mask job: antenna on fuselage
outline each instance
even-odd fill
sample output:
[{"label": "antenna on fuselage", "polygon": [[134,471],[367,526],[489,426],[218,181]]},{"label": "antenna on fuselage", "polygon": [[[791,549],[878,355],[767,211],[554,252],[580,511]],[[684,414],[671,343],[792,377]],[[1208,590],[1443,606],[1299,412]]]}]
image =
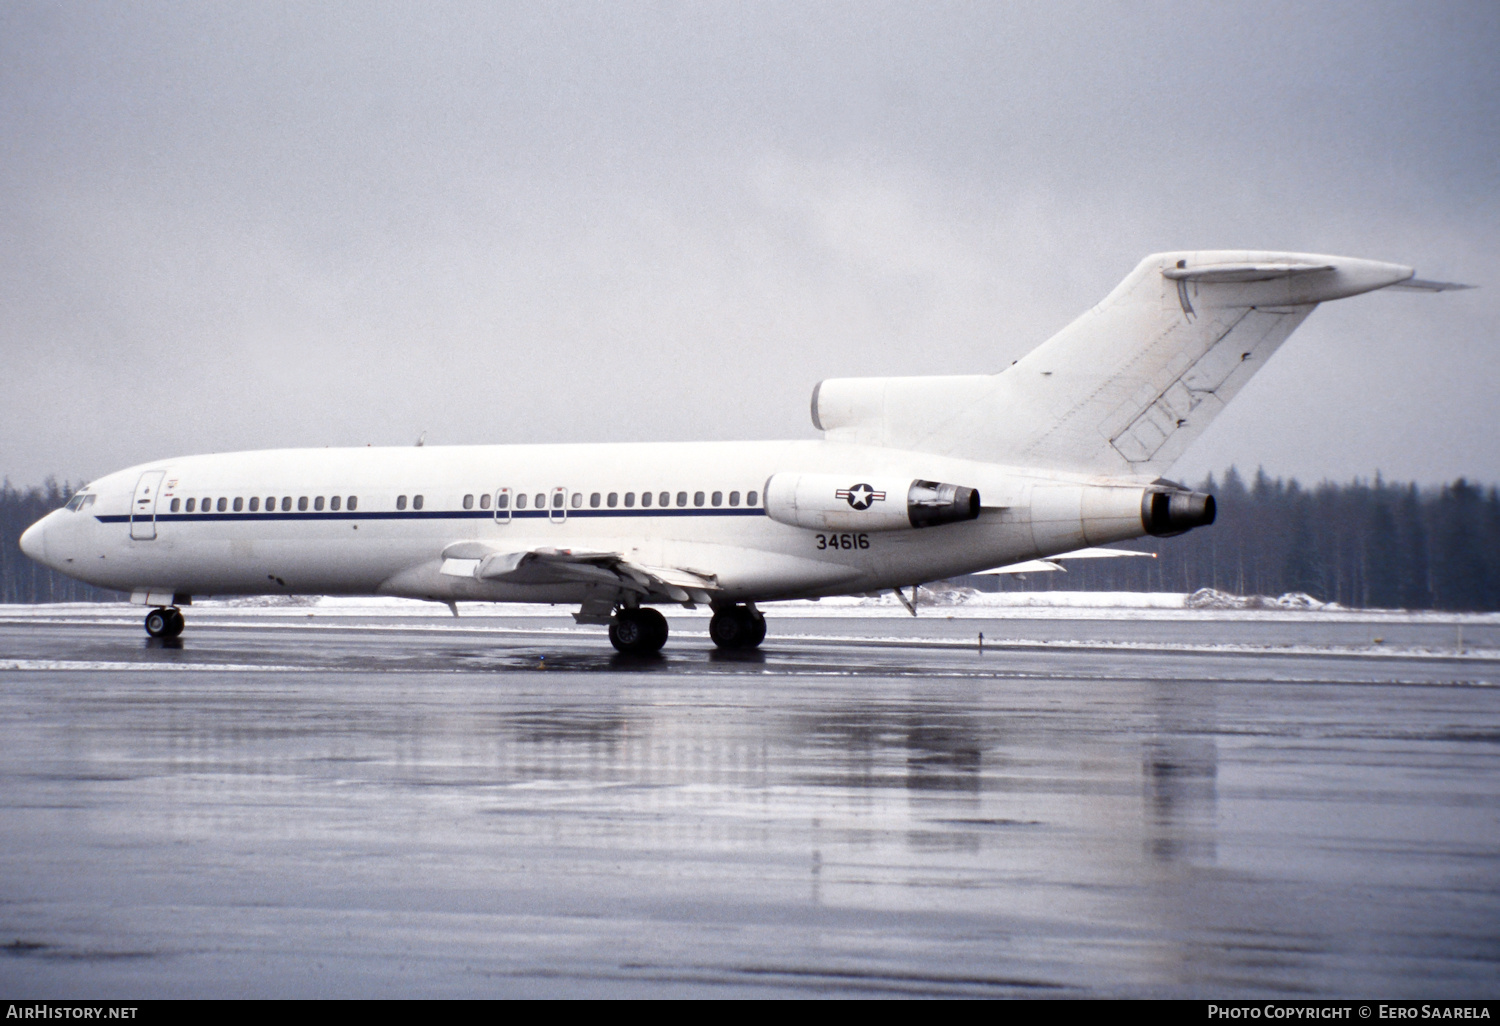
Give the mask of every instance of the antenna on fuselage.
[{"label": "antenna on fuselage", "polygon": [[423,447],[425,442],[426,431],[423,431],[419,436],[415,443],[415,447]]}]

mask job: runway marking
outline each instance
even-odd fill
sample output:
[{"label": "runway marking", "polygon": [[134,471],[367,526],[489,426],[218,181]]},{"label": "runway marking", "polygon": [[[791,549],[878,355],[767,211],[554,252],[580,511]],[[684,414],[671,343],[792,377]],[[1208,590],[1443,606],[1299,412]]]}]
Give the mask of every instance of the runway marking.
[{"label": "runway marking", "polygon": [[134,671],[201,672],[330,672],[338,669],[312,665],[302,666],[271,664],[176,663],[160,662],[90,661],[84,660],[8,659],[0,661],[0,671],[94,671],[117,672]]}]

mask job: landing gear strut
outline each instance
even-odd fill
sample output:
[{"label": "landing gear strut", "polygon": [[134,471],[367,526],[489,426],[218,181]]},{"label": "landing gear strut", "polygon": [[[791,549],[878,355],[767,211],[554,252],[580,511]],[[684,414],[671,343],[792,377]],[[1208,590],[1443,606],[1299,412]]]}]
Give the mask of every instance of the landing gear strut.
[{"label": "landing gear strut", "polygon": [[173,607],[165,607],[152,610],[145,618],[145,630],[151,638],[165,639],[178,637],[184,631],[185,619],[180,609]]},{"label": "landing gear strut", "polygon": [[710,622],[710,635],[716,646],[724,650],[751,649],[758,647],[766,636],[766,624],[764,615],[750,606],[736,605],[716,610]]},{"label": "landing gear strut", "polygon": [[609,637],[613,646],[620,652],[633,655],[648,655],[657,653],[666,643],[668,636],[668,625],[664,616],[657,610],[647,607],[620,609],[610,622]]}]

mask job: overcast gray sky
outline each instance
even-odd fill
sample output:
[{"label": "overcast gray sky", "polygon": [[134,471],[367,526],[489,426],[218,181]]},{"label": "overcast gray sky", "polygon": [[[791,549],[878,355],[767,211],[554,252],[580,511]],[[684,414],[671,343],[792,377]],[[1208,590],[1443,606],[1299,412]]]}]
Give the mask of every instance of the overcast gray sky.
[{"label": "overcast gray sky", "polygon": [[1180,248],[1282,248],[1392,260],[1482,289],[1441,295],[1381,293],[1320,308],[1177,466],[1182,479],[1233,464],[1301,478],[1500,479],[1500,3],[799,3],[3,4],[0,13],[0,473],[24,485],[53,472],[77,480],[164,455],[286,446],[441,443],[815,437],[806,408],[813,383],[827,376],[987,372],[1001,369],[1104,295],[1149,251]]}]

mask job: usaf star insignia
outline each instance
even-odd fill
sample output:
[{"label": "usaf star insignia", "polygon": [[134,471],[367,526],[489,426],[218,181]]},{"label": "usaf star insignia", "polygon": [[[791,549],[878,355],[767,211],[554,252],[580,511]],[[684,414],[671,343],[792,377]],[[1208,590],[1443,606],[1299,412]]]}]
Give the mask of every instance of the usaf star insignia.
[{"label": "usaf star insignia", "polygon": [[859,483],[847,489],[836,490],[836,498],[845,499],[854,510],[867,510],[874,501],[885,501],[886,493],[882,491],[876,491],[869,484]]}]

